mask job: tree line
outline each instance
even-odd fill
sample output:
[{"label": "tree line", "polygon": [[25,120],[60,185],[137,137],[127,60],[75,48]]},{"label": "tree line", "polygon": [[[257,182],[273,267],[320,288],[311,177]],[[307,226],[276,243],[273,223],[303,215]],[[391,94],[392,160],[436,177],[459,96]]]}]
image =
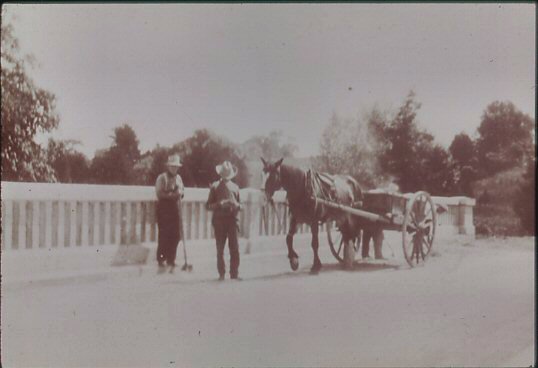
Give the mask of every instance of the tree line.
[{"label": "tree line", "polygon": [[[390,183],[398,185],[401,192],[425,190],[435,195],[465,195],[478,198],[480,205],[509,201],[513,213],[521,219],[521,226],[525,231],[534,233],[535,121],[508,101],[494,101],[485,108],[476,132],[472,137],[465,133],[457,134],[447,150],[436,142],[434,136],[420,125],[417,115],[421,105],[412,90],[394,112],[375,107],[358,118],[342,117],[335,113],[329,121],[320,138],[320,154],[312,159],[313,166],[320,171],[352,175],[366,188],[384,187]],[[1,40],[2,138],[2,180],[135,185],[153,185],[158,174],[164,171],[168,154],[179,153],[184,163],[180,172],[186,185],[193,187],[206,187],[217,178],[214,167],[224,159],[229,160],[240,169],[236,180],[241,187],[247,186],[256,168],[252,163],[262,156],[270,160],[286,157],[293,158],[298,147],[280,131],[274,131],[265,136],[255,136],[242,143],[233,142],[206,129],[196,130],[193,135],[169,147],[159,146],[141,153],[136,132],[127,124],[118,125],[114,130],[110,147],[96,152],[91,160],[77,149],[79,141],[50,139],[45,148],[38,144],[34,140],[38,132],[50,132],[59,126],[60,118],[56,111],[54,94],[38,87],[29,76],[27,68],[32,66],[32,57],[21,56],[11,24],[2,24]],[[499,188],[500,177],[515,177],[513,188],[506,200],[506,190]],[[490,222],[499,222],[506,207],[495,210],[497,214]]]},{"label": "tree line", "polygon": [[534,220],[536,147],[535,142],[535,121],[509,101],[494,101],[485,107],[474,138],[463,132],[455,136],[447,150],[436,142],[433,135],[421,127],[417,119],[417,113],[421,106],[412,90],[395,111],[383,111],[376,107],[359,118],[345,118],[334,114],[322,135],[320,147],[321,153],[316,165],[319,169],[333,173],[346,173],[353,176],[366,188],[385,187],[390,183],[396,184],[403,193],[425,190],[434,195],[445,196],[469,196],[479,200],[475,212],[475,224],[479,233],[505,235],[514,235],[522,232],[534,234],[535,230]]},{"label": "tree line", "polygon": [[49,140],[46,151],[54,176],[49,176],[44,180],[66,183],[116,184],[127,185],[154,185],[157,176],[166,170],[166,163],[169,155],[175,153],[180,154],[183,166],[179,170],[186,187],[207,187],[218,178],[214,167],[225,159],[231,161],[238,169],[238,174],[235,180],[241,188],[249,185],[249,174],[251,170],[247,166],[252,157],[292,157],[297,148],[294,143],[286,142],[282,131],[274,131],[265,136],[255,136],[239,145],[206,129],[196,130],[192,136],[171,146],[158,146],[143,153],[139,149],[139,141],[135,132],[127,123],[115,128],[110,147],[96,152],[95,156],[90,160],[75,148],[77,142]]}]

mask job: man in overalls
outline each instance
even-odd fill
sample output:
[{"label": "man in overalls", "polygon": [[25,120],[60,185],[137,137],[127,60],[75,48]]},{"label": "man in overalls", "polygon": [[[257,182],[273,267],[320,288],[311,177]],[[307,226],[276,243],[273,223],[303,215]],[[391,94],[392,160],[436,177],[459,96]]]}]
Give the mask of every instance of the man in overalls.
[{"label": "man in overalls", "polygon": [[238,240],[239,222],[239,212],[241,208],[239,192],[239,187],[230,180],[237,175],[237,170],[228,160],[215,168],[221,179],[215,182],[211,185],[206,207],[209,210],[213,211],[212,222],[214,229],[217,251],[217,268],[219,275],[219,280],[224,280],[225,271],[224,250],[227,238],[228,242],[230,257],[230,275],[231,279],[241,280],[238,276],[238,270],[240,261]]},{"label": "man in overalls", "polygon": [[372,226],[367,226],[363,229],[362,244],[362,259],[369,259],[369,250],[370,240],[373,239],[374,247],[374,254],[376,260],[381,260],[385,259],[382,253],[382,246],[384,238],[383,230],[380,226],[370,225]]},{"label": "man in overalls", "polygon": [[181,164],[179,155],[175,154],[170,156],[167,163],[167,171],[159,175],[156,181],[156,194],[158,199],[157,206],[158,240],[157,259],[159,266],[159,273],[165,272],[165,264],[170,267],[172,273],[175,266],[176,253],[179,241],[183,235],[181,232],[182,228],[181,223],[182,219],[181,210],[181,200],[184,195],[184,188],[183,183],[178,171]]}]

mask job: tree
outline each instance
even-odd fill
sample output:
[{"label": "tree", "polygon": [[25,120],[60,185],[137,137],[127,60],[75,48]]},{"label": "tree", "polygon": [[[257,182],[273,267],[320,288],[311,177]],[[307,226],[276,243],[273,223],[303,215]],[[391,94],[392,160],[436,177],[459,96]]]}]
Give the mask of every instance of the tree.
[{"label": "tree", "polygon": [[1,106],[2,144],[1,152],[2,164],[2,179],[14,181],[55,181],[54,171],[48,163],[45,153],[41,146],[34,141],[35,135],[39,132],[47,132],[57,127],[59,123],[59,117],[55,110],[55,97],[52,93],[36,86],[28,74],[26,68],[27,64],[32,64],[32,56],[20,57],[19,52],[18,40],[13,36],[13,25],[3,23],[1,27],[1,88],[2,102]]},{"label": "tree", "polygon": [[479,166],[482,169],[484,177],[516,166],[522,166],[528,158],[532,156],[534,151],[533,146],[533,132],[534,122],[532,118],[518,110],[513,103],[496,101],[487,106],[482,116],[481,123],[478,129],[479,136],[476,143]]},{"label": "tree", "polygon": [[168,157],[172,153],[170,148],[164,147],[158,145],[152,150],[147,152],[141,156],[139,161],[135,164],[134,169],[136,176],[135,184],[142,185],[155,185],[158,175],[166,171],[167,169],[166,165]]},{"label": "tree", "polygon": [[346,174],[355,178],[361,184],[366,187],[373,187],[379,182],[382,177],[376,157],[376,151],[375,138],[370,135],[368,124],[372,124],[370,119],[367,124],[363,120],[347,119],[343,119],[334,114],[333,115],[330,122],[323,132],[320,143],[320,155],[318,159],[317,169],[333,174]]},{"label": "tree", "polygon": [[90,181],[89,172],[89,162],[85,155],[80,152],[76,151],[75,146],[81,143],[80,142],[71,140],[57,141],[53,139],[49,139],[47,150],[47,160],[54,170],[54,172],[58,182],[65,183],[87,183]]},{"label": "tree", "polygon": [[442,147],[433,143],[433,145],[424,147],[426,148],[421,154],[423,157],[422,166],[422,182],[416,190],[425,190],[433,194],[444,195],[452,194],[455,186],[455,180],[453,170],[450,169],[450,154]]},{"label": "tree", "polygon": [[214,181],[219,178],[215,170],[216,165],[228,160],[238,168],[239,172],[235,180],[240,187],[245,187],[248,182],[248,176],[245,164],[238,151],[238,147],[226,139],[206,129],[196,130],[193,136],[173,146],[170,151],[179,153],[182,158],[183,164],[180,173],[186,186],[199,187],[207,187]]},{"label": "tree", "polygon": [[292,158],[298,149],[297,145],[289,138],[284,143],[284,135],[282,131],[278,130],[275,130],[270,132],[268,136],[258,135],[249,139],[240,145],[239,152],[246,159],[254,159],[258,161],[260,156],[270,161],[273,161],[282,158]]},{"label": "tree", "polygon": [[477,177],[477,166],[476,149],[475,144],[471,138],[465,133],[461,133],[455,136],[449,148],[451,156],[454,175],[454,183],[457,194],[463,194],[469,196],[473,196],[473,193],[471,184]]},{"label": "tree", "polygon": [[472,165],[475,160],[475,147],[474,143],[470,137],[465,133],[461,133],[455,136],[449,148],[449,151],[451,155],[453,160],[461,167],[469,165]]},{"label": "tree", "polygon": [[394,177],[402,192],[414,192],[420,190],[425,190],[435,194],[443,194],[450,191],[453,181],[449,168],[448,153],[441,147],[434,143],[434,137],[426,131],[419,129],[416,120],[417,113],[422,105],[415,99],[415,95],[412,90],[406,98],[403,104],[399,109],[392,120],[384,125],[378,123],[374,126],[379,144],[379,160],[382,171],[387,175]]},{"label": "tree", "polygon": [[526,165],[526,170],[523,176],[523,181],[516,193],[516,197],[514,201],[513,208],[520,220],[522,231],[526,234],[531,235],[535,235],[535,183],[535,159],[533,156]]},{"label": "tree", "polygon": [[91,167],[92,176],[96,183],[103,184],[116,184],[131,185],[137,183],[137,177],[135,169],[135,165],[140,157],[139,142],[134,131],[127,123],[114,129],[113,144],[109,149],[103,151],[97,152],[92,162]]}]

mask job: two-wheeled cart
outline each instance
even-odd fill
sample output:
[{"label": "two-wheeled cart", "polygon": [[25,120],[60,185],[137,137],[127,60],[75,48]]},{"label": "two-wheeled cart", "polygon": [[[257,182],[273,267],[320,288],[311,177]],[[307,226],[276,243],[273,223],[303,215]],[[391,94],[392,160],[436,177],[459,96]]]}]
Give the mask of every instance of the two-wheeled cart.
[{"label": "two-wheeled cart", "polygon": [[[354,207],[343,205],[326,199],[316,198],[318,202],[332,208],[337,209],[361,219],[358,223],[367,226],[377,226],[384,230],[395,230],[402,232],[403,253],[408,263],[412,267],[424,262],[427,258],[431,251],[434,239],[437,221],[436,216],[436,208],[430,195],[426,191],[421,191],[411,194],[390,193],[382,190],[374,190],[363,193],[363,200]],[[349,256],[346,252],[358,252],[360,231],[347,247],[341,232],[331,223],[327,223],[327,234],[331,252],[339,262],[344,263]]]}]

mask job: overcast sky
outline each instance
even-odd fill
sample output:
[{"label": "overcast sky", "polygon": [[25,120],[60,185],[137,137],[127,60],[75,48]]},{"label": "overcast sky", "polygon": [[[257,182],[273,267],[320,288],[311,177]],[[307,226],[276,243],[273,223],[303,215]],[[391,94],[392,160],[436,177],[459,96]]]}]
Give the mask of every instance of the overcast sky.
[{"label": "overcast sky", "polygon": [[383,109],[398,108],[411,88],[422,105],[418,118],[422,126],[434,134],[439,143],[447,146],[461,130],[474,135],[484,108],[493,100],[510,100],[522,111],[534,117],[535,79],[535,6],[531,4],[177,4],[68,5],[46,4],[42,5],[4,5],[3,13],[13,24],[23,52],[33,54],[41,65],[31,72],[38,85],[55,93],[62,123],[52,136],[59,139],[78,139],[84,144],[79,148],[91,158],[97,149],[110,146],[113,128],[126,122],[135,129],[143,150],[152,149],[156,144],[171,145],[191,135],[196,128],[209,128],[237,142],[278,128],[296,139],[301,156],[317,154],[322,130],[334,112],[344,116],[358,116],[376,104]]}]

